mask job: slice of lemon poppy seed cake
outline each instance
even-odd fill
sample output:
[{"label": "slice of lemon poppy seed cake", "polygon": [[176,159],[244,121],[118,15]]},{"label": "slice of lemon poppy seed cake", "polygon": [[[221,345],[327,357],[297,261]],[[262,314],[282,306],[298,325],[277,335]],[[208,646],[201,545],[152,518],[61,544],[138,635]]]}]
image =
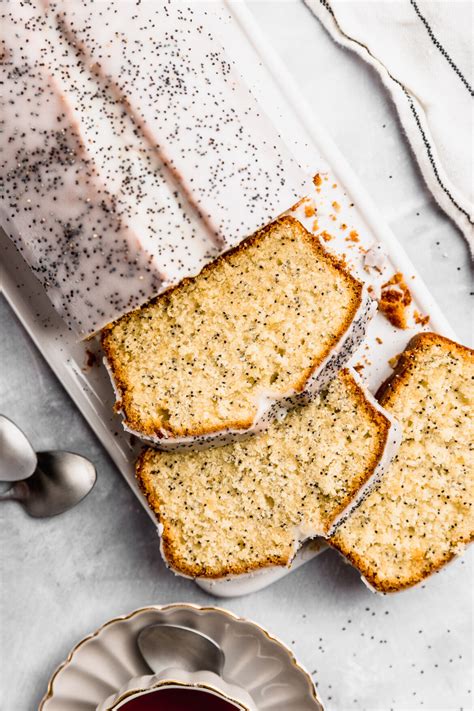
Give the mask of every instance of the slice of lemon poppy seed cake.
[{"label": "slice of lemon poppy seed cake", "polygon": [[404,433],[400,448],[390,468],[373,491],[339,528],[331,541],[360,571],[370,586],[381,592],[396,591],[416,584],[451,560],[474,536],[474,351],[433,333],[422,333],[415,337],[401,356],[393,375],[378,393],[379,403],[400,422]]},{"label": "slice of lemon poppy seed cake", "polygon": [[204,269],[197,277],[186,280],[141,308],[125,316],[105,329],[102,338],[106,359],[117,393],[117,407],[122,410],[126,428],[142,437],[151,439],[162,448],[191,445],[203,440],[228,436],[229,432],[244,433],[272,419],[277,409],[291,396],[327,382],[343,366],[362,339],[373,304],[361,283],[342,267],[339,261],[324,250],[315,236],[309,233],[292,217],[282,217],[251,237]]},{"label": "slice of lemon poppy seed cake", "polygon": [[216,448],[182,452],[166,452],[149,448],[140,457],[136,468],[138,480],[161,525],[163,556],[175,571],[187,576],[214,578],[243,573],[273,565],[285,566],[291,562],[300,542],[316,535],[328,535],[391,459],[397,439],[396,427],[367,394],[350,371],[344,368],[308,405],[290,410],[283,421],[272,423],[265,432],[245,440]]}]

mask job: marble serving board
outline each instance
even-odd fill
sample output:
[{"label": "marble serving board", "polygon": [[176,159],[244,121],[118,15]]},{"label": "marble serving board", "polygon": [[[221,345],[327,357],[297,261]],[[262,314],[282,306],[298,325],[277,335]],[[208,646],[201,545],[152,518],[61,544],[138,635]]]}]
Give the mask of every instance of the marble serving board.
[{"label": "marble serving board", "polygon": [[[408,330],[395,329],[381,314],[377,314],[370,325],[367,339],[352,361],[373,393],[391,371],[389,361],[404,348],[410,336],[426,328],[453,338],[453,332],[394,236],[382,220],[354,174],[294,85],[285,68],[260,32],[244,2],[223,1],[213,4],[222,42],[261,103],[272,108],[272,119],[299,162],[310,174],[319,176],[311,194],[291,211],[310,230],[321,236],[327,249],[344,257],[349,266],[372,285],[375,293],[396,272],[402,272],[412,294]],[[123,430],[119,417],[113,413],[114,396],[97,340],[79,342],[54,311],[43,290],[6,236],[0,232],[0,286],[6,298],[30,336],[106,449],[150,516],[154,518],[136,484],[133,465],[141,444]],[[198,581],[201,587],[218,596],[226,597],[253,592],[273,582],[324,550],[324,546],[313,543],[304,547],[291,568],[270,570],[253,576],[229,581]],[[366,252],[379,255],[376,268],[366,266]],[[414,313],[429,317],[429,322],[423,325]]]}]

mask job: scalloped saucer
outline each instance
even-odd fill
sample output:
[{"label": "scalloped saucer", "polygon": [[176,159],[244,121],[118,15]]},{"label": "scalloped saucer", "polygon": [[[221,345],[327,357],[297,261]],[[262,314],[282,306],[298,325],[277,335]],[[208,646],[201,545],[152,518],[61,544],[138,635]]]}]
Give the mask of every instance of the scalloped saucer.
[{"label": "scalloped saucer", "polygon": [[150,624],[162,622],[193,627],[216,640],[223,650],[226,660],[223,675],[226,681],[247,690],[259,711],[325,711],[311,677],[299,664],[286,646],[258,625],[222,609],[182,603],[141,608],[121,617],[114,618],[78,643],[50,679],[47,691],[39,707],[39,711],[95,711],[98,705],[134,677],[150,673],[136,646],[136,638],[139,631]]}]

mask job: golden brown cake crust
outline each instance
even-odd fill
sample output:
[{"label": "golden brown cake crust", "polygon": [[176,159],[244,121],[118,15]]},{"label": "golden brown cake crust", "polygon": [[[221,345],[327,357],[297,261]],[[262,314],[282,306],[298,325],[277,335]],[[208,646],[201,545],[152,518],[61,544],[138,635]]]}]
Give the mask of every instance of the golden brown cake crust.
[{"label": "golden brown cake crust", "polygon": [[420,332],[410,339],[404,351],[400,354],[395,367],[392,373],[382,384],[376,392],[376,398],[382,406],[388,406],[405,382],[409,379],[415,364],[421,355],[433,345],[438,345],[447,352],[454,351],[458,353],[461,358],[469,359],[474,357],[474,350],[460,344],[448,338],[432,332]]},{"label": "golden brown cake crust", "polygon": [[[453,559],[457,555],[453,553],[440,557],[436,565],[431,565],[420,568],[419,573],[401,581],[395,580],[380,579],[372,567],[368,566],[366,561],[351,550],[345,550],[343,545],[330,541],[331,545],[342,553],[353,566],[357,568],[370,586],[376,591],[382,593],[387,593],[398,592],[412,587],[420,583],[425,579],[438,571]],[[472,536],[468,539],[459,541],[459,545],[466,545],[474,541]]]},{"label": "golden brown cake crust", "polygon": [[[383,407],[390,411],[390,406],[397,398],[399,393],[409,383],[411,374],[421,356],[436,344],[448,353],[455,352],[461,359],[472,360],[474,356],[474,350],[432,332],[421,332],[412,338],[407,345],[406,349],[400,355],[394,371],[380,387],[376,395],[377,399]],[[336,532],[335,536],[329,541],[333,547],[340,551],[359,571],[372,588],[381,593],[396,592],[413,586],[420,583],[426,578],[439,570],[456,556],[456,551],[451,551],[439,556],[436,562],[428,565],[420,553],[419,568],[416,574],[401,580],[383,578],[379,576],[378,571],[353,549],[345,545],[343,540]],[[474,529],[468,536],[458,538],[455,542],[455,546],[462,547],[474,541]]]},{"label": "golden brown cake crust", "polygon": [[[122,412],[125,424],[131,431],[150,437],[162,438],[166,436],[173,437],[200,437],[217,433],[223,430],[221,425],[194,428],[173,427],[168,421],[158,421],[157,417],[146,417],[134,407],[132,394],[127,374],[114,343],[112,334],[116,325],[132,320],[133,316],[161,300],[168,299],[171,293],[181,290],[184,286],[209,273],[232,255],[242,252],[248,247],[259,243],[278,226],[285,226],[298,232],[301,239],[307,242],[317,256],[333,266],[344,278],[351,292],[351,309],[332,337],[326,351],[313,360],[311,365],[298,380],[289,385],[288,389],[297,392],[303,391],[312,374],[324,361],[349,328],[362,302],[363,285],[347,270],[341,260],[324,249],[316,236],[308,232],[299,221],[290,216],[283,216],[266,226],[208,264],[194,277],[187,278],[137,309],[127,314],[104,328],[101,333],[101,342],[115,387],[117,399],[115,409]],[[226,421],[224,429],[245,430],[253,425],[253,417],[230,421]]]},{"label": "golden brown cake crust", "polygon": [[[288,554],[279,556],[262,554],[260,558],[249,562],[236,561],[231,565],[222,565],[218,569],[198,563],[190,566],[180,553],[180,543],[173,535],[172,527],[168,525],[167,518],[160,515],[163,504],[153,484],[153,465],[156,470],[156,459],[167,455],[159,450],[148,448],[141,453],[136,463],[136,477],[140,487],[146,498],[149,506],[162,526],[161,541],[164,557],[171,568],[183,575],[194,578],[198,577],[210,579],[214,579],[254,572],[271,566],[289,566],[294,556],[294,549]],[[344,383],[354,402],[359,404],[361,418],[365,418],[376,426],[378,438],[365,463],[365,468],[357,479],[348,482],[344,497],[332,512],[331,520],[326,521],[325,530],[328,534],[333,524],[354,499],[359,491],[371,478],[383,455],[391,429],[391,421],[365,397],[363,392],[348,369],[343,369],[338,376]],[[184,453],[176,456],[186,456]]]}]

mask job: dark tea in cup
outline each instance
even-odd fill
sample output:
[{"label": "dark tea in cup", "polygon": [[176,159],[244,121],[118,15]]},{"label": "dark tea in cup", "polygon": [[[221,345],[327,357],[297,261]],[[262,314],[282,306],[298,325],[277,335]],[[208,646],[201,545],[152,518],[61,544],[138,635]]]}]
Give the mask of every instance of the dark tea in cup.
[{"label": "dark tea in cup", "polygon": [[176,688],[169,688],[157,689],[149,693],[142,695],[120,705],[120,711],[234,711],[243,708],[235,704],[213,694],[205,690],[174,687]]}]

